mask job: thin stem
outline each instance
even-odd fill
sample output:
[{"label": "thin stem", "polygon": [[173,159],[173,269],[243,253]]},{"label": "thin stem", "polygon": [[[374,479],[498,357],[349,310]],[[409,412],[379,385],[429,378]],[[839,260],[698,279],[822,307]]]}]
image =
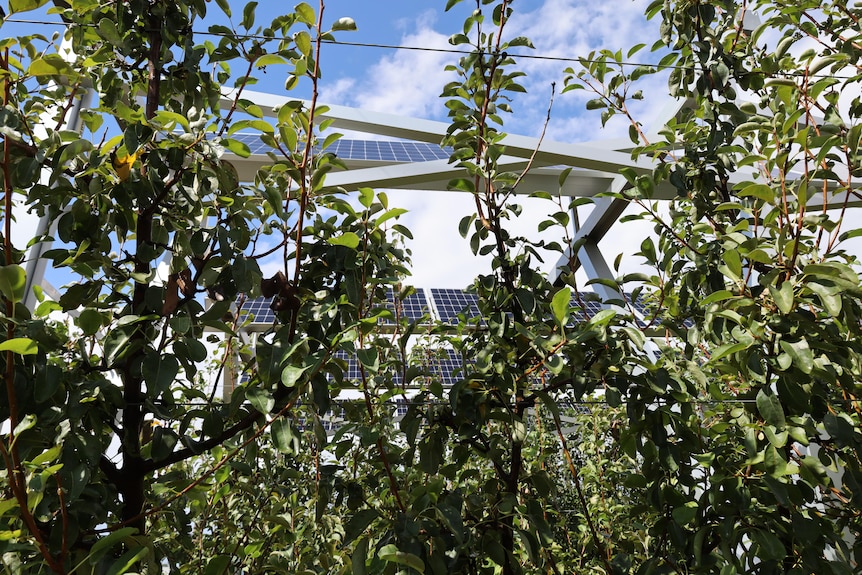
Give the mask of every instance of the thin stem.
[{"label": "thin stem", "polygon": [[614,571],[610,563],[608,553],[598,533],[589,510],[588,504],[581,485],[581,481],[579,473],[573,462],[565,437],[563,433],[560,421],[555,414],[554,419],[556,429],[566,461],[573,478],[578,498],[583,508],[585,517],[594,543],[597,549],[607,573],[613,573]]}]

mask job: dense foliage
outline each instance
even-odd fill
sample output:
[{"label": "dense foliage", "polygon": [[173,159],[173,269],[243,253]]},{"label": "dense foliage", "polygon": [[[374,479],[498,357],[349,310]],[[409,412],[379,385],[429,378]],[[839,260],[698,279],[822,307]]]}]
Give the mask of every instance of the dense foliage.
[{"label": "dense foliage", "polygon": [[[571,250],[569,224],[581,201],[540,192],[549,214],[541,229],[559,229],[560,242],[547,244],[512,233],[520,175],[499,170],[512,94],[523,91],[514,53],[532,44],[507,32],[513,2],[477,0],[450,43],[466,52],[452,70],[458,79],[441,88],[452,123],[445,144],[464,173],[449,185],[476,198],[459,227],[475,253],[492,257],[474,284],[481,316],[453,326],[413,322],[386,308],[387,291],[406,296],[410,262],[396,208],[382,191],[327,188],[325,175],[344,166],[325,149],[337,138],[319,118],[320,44],[354,24],[303,3],[270,23],[256,23],[254,2],[238,10],[223,0],[68,0],[53,8],[68,24],[67,51],[40,35],[0,39],[3,228],[0,273],[5,338],[0,347],[4,386],[0,518],[2,565],[8,573],[536,573],[856,573],[860,524],[860,285],[856,259],[844,246],[852,237],[861,137],[859,9],[839,2],[654,1],[646,14],[663,22],[651,57],[635,46],[627,55],[655,59],[655,65],[627,66],[621,49],[586,55],[566,79],[566,89],[592,91],[587,107],[630,122],[635,157],[652,160],[653,170],[623,170],[617,200],[635,203],[656,227],[638,254],[655,272],[602,280],[621,294],[614,307],[588,317],[576,279],[577,245]],[[12,245],[11,228],[24,199],[52,225],[41,232],[57,240],[42,257],[70,279],[56,301],[29,292],[22,245]],[[640,77],[664,71],[681,109],[657,134],[647,133],[629,107]],[[271,119],[242,93],[268,65],[287,68],[286,90],[306,86],[313,97],[285,105]],[[278,321],[250,346],[235,304],[262,294],[273,297]],[[258,132],[273,160],[245,183],[223,154],[249,155],[239,132]],[[430,366],[449,347],[464,359],[458,383],[444,388]],[[537,271],[537,260],[549,250],[568,256],[556,284]],[[194,35],[209,10],[221,10],[230,25],[212,25],[218,42]],[[641,322],[625,311],[631,291],[650,303],[652,316]],[[224,375],[236,373],[237,387],[226,401],[217,392]],[[38,9],[41,0],[9,0],[13,15]],[[278,258],[283,271],[264,279],[260,259]],[[402,420],[392,417],[396,397],[410,404]],[[359,378],[347,378],[345,357],[357,358]],[[76,113],[87,93],[99,98]]]}]

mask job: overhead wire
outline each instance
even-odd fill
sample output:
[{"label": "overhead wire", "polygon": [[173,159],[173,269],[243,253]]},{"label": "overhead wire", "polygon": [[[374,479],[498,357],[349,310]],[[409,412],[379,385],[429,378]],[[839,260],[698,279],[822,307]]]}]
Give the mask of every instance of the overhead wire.
[{"label": "overhead wire", "polygon": [[[355,42],[331,39],[323,39],[322,43],[337,46],[368,48],[453,54],[462,56],[473,54],[475,50],[465,50],[454,48],[447,48],[366,42]],[[539,54],[511,53],[507,51],[506,56],[519,59],[581,64],[608,63],[607,60],[594,58],[555,56]],[[267,42],[285,39],[271,35],[225,32],[191,29],[192,34],[205,36],[224,37],[233,37],[244,40],[258,40]],[[650,62],[640,62],[623,60],[610,62],[611,64],[622,67],[642,67],[655,68],[659,70],[692,70],[695,66],[688,66]],[[56,26],[71,27],[72,23],[54,21],[5,18],[4,22],[11,23]],[[804,71],[770,74],[771,77],[789,77],[806,75]],[[807,74],[807,77],[834,77],[829,74]],[[96,24],[76,24],[80,26],[98,27]],[[758,70],[750,70],[751,73],[763,72]]]}]

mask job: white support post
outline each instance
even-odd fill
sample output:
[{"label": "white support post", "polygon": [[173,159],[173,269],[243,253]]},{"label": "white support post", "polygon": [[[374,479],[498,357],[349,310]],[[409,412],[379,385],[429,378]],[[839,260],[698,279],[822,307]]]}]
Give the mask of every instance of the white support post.
[{"label": "white support post", "polygon": [[[37,285],[42,286],[45,282],[44,278],[47,267],[47,262],[42,256],[52,245],[53,241],[41,241],[34,244],[27,249],[24,262],[26,276],[24,305],[31,310],[35,308],[37,301],[33,289]],[[68,111],[64,126],[65,130],[79,131],[81,126],[81,110],[90,104],[96,92],[92,89],[87,89],[80,97],[75,99],[71,107]],[[28,231],[28,237],[44,238],[55,232],[51,228],[52,223],[46,214],[38,218],[35,234],[31,236]],[[73,54],[69,41],[64,40],[60,50],[61,54],[67,61],[71,61]],[[25,202],[21,202],[18,207],[27,211],[26,217],[32,219],[37,217],[29,211]],[[41,177],[43,183],[48,181],[50,175],[45,168]],[[49,117],[47,112],[44,117]]]}]

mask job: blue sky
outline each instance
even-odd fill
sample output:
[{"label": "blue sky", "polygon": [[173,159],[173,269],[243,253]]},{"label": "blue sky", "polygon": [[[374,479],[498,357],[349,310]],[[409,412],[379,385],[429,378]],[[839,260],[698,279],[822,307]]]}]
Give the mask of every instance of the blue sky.
[{"label": "blue sky", "polygon": [[[429,51],[411,51],[369,47],[327,45],[321,57],[323,73],[320,99],[324,102],[436,120],[447,119],[440,92],[452,76],[444,71],[446,64],[454,62],[458,55]],[[657,37],[657,22],[646,22],[642,14],[649,0],[532,0],[514,2],[515,14],[508,26],[508,37],[525,35],[537,46],[532,54],[561,58],[580,57],[600,48],[623,49],[640,42],[651,44]],[[409,192],[389,193],[393,203],[411,210],[401,221],[413,231],[414,283],[419,286],[464,287],[479,273],[489,273],[488,263],[478,263],[456,229],[459,219],[473,210],[472,198],[456,193]],[[445,13],[445,1],[367,0],[327,0],[323,21],[328,24],[344,16],[356,20],[357,31],[337,33],[336,38],[347,42],[449,49],[448,36],[461,31],[464,18],[474,9],[476,3],[466,0]],[[629,125],[613,121],[603,130],[598,112],[585,112],[584,105],[588,96],[583,90],[560,95],[568,61],[524,59],[518,63],[528,75],[523,81],[528,93],[517,97],[512,105],[514,113],[506,119],[505,131],[538,137],[547,112],[552,83],[556,83],[557,93],[546,139],[571,142],[624,137]],[[647,99],[634,111],[647,127],[666,100],[664,78],[653,78],[643,86]],[[551,207],[524,200],[524,215],[514,226],[516,232],[537,239],[536,226]],[[632,228],[630,232],[616,233],[606,247],[609,262],[625,247],[636,249],[645,232],[642,228]],[[269,66],[254,89],[283,95],[287,67]],[[261,0],[256,11],[256,24],[264,25],[290,6],[270,0]],[[57,28],[7,23],[4,27],[5,34],[38,31],[48,36]],[[241,19],[243,3],[233,3],[234,21]],[[219,13],[215,2],[209,3],[211,16]],[[273,271],[280,265],[273,261],[264,271]],[[647,50],[636,55],[641,60],[651,56]],[[306,90],[298,89],[296,97],[307,96]],[[206,29],[202,22],[196,29]]]}]

